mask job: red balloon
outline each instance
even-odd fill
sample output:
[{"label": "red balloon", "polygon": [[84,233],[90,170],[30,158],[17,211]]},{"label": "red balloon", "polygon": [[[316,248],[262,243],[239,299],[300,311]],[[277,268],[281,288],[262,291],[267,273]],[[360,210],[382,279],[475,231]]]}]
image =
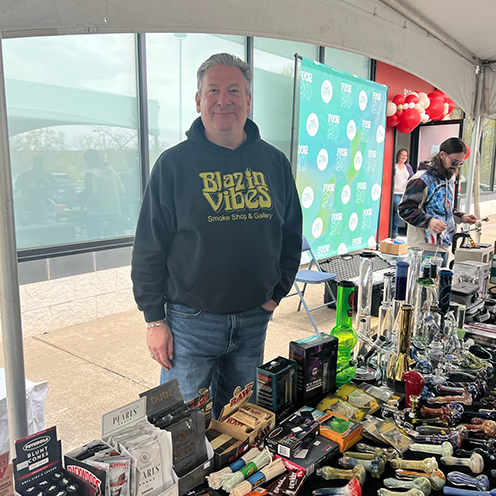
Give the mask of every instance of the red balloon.
[{"label": "red balloon", "polygon": [[421,121],[421,117],[419,112],[414,109],[409,109],[404,111],[404,112],[400,119],[400,123],[404,128],[408,128],[412,130],[419,125]]},{"label": "red balloon", "polygon": [[393,97],[392,102],[396,104],[397,105],[403,105],[405,102],[405,98],[403,95],[399,94],[398,94]]},{"label": "red balloon", "polygon": [[453,113],[454,107],[455,109],[455,104],[453,100],[449,99],[448,104],[449,108],[448,106],[448,113],[449,115],[452,111]]},{"label": "red balloon", "polygon": [[399,117],[395,114],[387,118],[387,124],[394,127],[395,126],[400,122],[400,121]]},{"label": "red balloon", "polygon": [[467,153],[464,158],[465,161],[468,157],[469,157],[471,153],[471,149],[470,149],[469,145],[466,144],[467,152]]},{"label": "red balloon", "polygon": [[[427,95],[429,99],[438,98],[440,98],[444,100],[444,95],[445,95],[442,91],[438,90],[434,90]],[[443,102],[444,104],[444,101]]]},{"label": "red balloon", "polygon": [[442,99],[438,98],[432,98],[429,106],[426,110],[426,111],[432,120],[439,120],[443,118],[444,116],[444,103]]},{"label": "red balloon", "polygon": [[393,115],[395,115],[399,118],[403,115],[404,111],[405,110],[397,110],[397,112]]},{"label": "red balloon", "polygon": [[396,126],[396,129],[400,132],[404,134],[408,134],[412,132],[413,128],[407,128],[402,125],[401,122]]},{"label": "red balloon", "polygon": [[413,103],[415,104],[419,102],[419,100],[417,96],[413,94],[411,94],[406,96],[405,101],[407,103]]}]

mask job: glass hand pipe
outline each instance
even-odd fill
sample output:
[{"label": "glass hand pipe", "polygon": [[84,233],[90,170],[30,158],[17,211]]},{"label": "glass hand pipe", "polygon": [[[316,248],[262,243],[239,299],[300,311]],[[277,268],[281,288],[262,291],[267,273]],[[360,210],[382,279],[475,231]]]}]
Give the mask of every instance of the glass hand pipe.
[{"label": "glass hand pipe", "polygon": [[470,457],[473,453],[477,453],[479,454],[484,458],[486,458],[492,461],[496,460],[496,453],[493,453],[485,450],[479,447],[476,448],[472,450],[457,449],[454,454],[459,457]]},{"label": "glass hand pipe", "polygon": [[401,468],[408,469],[418,470],[429,473],[433,472],[436,469],[438,469],[438,465],[437,461],[435,457],[432,457],[421,460],[414,461],[410,460],[406,460],[394,459],[390,461],[391,467],[401,469]]},{"label": "glass hand pipe", "polygon": [[484,461],[481,455],[477,453],[473,453],[468,459],[464,458],[459,458],[451,456],[441,457],[441,463],[446,465],[457,466],[468,466],[472,472],[478,474],[482,472],[484,468]]},{"label": "glass hand pipe", "polygon": [[442,418],[424,419],[419,419],[417,418],[412,420],[412,423],[415,427],[420,426],[429,426],[448,427],[448,421]]},{"label": "glass hand pipe", "polygon": [[415,437],[415,441],[419,443],[432,443],[437,445],[442,444],[445,442],[449,442],[454,449],[460,448],[462,441],[459,431],[452,431],[448,434],[444,435],[439,435],[435,434],[431,435],[419,435]]},{"label": "glass hand pipe", "polygon": [[446,486],[443,490],[443,494],[458,496],[496,496],[496,489],[492,489],[491,491],[479,491],[469,490],[454,488]]},{"label": "glass hand pipe", "polygon": [[350,469],[357,465],[362,465],[365,469],[367,471],[371,473],[372,477],[377,478],[381,478],[385,470],[386,465],[386,461],[381,457],[372,454],[362,453],[357,453],[361,458],[352,457],[346,454],[341,457],[338,461],[339,465],[343,466],[345,468]]},{"label": "glass hand pipe", "polygon": [[387,490],[389,489],[380,488],[377,492],[377,496],[424,496],[424,494],[421,490],[414,488],[407,490],[409,491],[403,492],[398,492]]},{"label": "glass hand pipe", "polygon": [[322,477],[326,480],[341,479],[349,479],[347,480],[356,479],[362,486],[366,480],[366,473],[365,468],[361,465],[357,465],[350,470],[339,469],[328,466],[319,467],[316,472],[318,476]]},{"label": "glass hand pipe", "polygon": [[453,448],[452,444],[446,441],[440,445],[436,445],[417,443],[413,443],[409,446],[409,450],[419,452],[434,454],[438,454],[444,456],[453,456]]},{"label": "glass hand pipe", "polygon": [[398,459],[402,457],[401,453],[399,453],[393,448],[383,448],[372,446],[362,443],[358,443],[356,446],[359,452],[366,453],[379,454],[384,456],[388,461],[394,459]]},{"label": "glass hand pipe", "polygon": [[444,384],[444,386],[449,387],[461,387],[468,388],[471,386],[475,386],[479,392],[479,396],[483,395],[487,390],[487,382],[481,379],[476,379],[475,381],[471,382],[448,382]]},{"label": "glass hand pipe", "polygon": [[397,489],[395,488],[409,489],[414,488],[422,491],[423,495],[427,496],[431,493],[432,489],[431,483],[427,477],[419,477],[412,480],[403,480],[392,478],[387,478],[383,480],[383,484],[388,488]]},{"label": "glass hand pipe", "polygon": [[446,419],[450,425],[455,425],[459,424],[462,420],[465,411],[463,406],[459,403],[454,402],[440,408],[430,408],[423,406],[421,408],[421,412],[422,416],[435,415],[439,416]]},{"label": "glass hand pipe", "polygon": [[414,479],[420,477],[424,477],[428,478],[431,484],[432,488],[436,491],[441,490],[444,486],[446,482],[446,475],[439,469],[435,469],[432,473],[411,471],[409,470],[397,469],[395,472],[396,477],[400,479],[405,479],[409,480]]},{"label": "glass hand pipe", "polygon": [[465,392],[460,396],[443,396],[432,398],[427,398],[427,403],[432,404],[440,404],[445,403],[456,402],[461,403],[467,405],[472,405],[473,399],[471,393]]},{"label": "glass hand pipe", "polygon": [[483,412],[479,411],[480,412],[466,412],[466,416],[469,417],[474,417],[481,418],[485,419],[496,420],[496,411],[487,412]]},{"label": "glass hand pipe", "polygon": [[476,477],[471,476],[458,471],[453,471],[449,473],[448,472],[447,477],[448,481],[455,485],[460,486],[465,486],[474,487],[480,491],[488,491],[490,488],[490,483],[489,479],[486,475],[482,474]]},{"label": "glass hand pipe", "polygon": [[[484,420],[477,418],[473,418],[471,424],[461,424],[470,431],[482,431],[487,437],[492,438],[496,437],[496,422],[491,420]],[[481,422],[475,422],[479,420]]]},{"label": "glass hand pipe", "polygon": [[312,492],[312,496],[329,496],[333,495],[352,496],[362,496],[362,489],[360,484],[357,479],[353,478],[349,482],[348,484],[342,487],[332,488],[325,488],[317,489]]}]

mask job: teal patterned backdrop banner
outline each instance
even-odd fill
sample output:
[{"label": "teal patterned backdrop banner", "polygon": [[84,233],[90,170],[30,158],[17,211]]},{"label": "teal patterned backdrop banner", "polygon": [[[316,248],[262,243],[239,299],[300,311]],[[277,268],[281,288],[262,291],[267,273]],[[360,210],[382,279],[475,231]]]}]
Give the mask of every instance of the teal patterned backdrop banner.
[{"label": "teal patterned backdrop banner", "polygon": [[309,241],[316,256],[321,259],[375,246],[380,204],[383,167],[387,96],[387,86],[376,83],[318,63],[302,57],[300,76],[300,99],[298,145],[297,182],[304,218],[304,234]]}]

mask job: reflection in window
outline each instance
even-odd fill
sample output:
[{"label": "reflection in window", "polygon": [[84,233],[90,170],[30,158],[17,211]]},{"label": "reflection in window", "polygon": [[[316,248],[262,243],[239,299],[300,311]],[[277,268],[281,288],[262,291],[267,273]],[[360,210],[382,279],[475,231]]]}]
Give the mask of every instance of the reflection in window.
[{"label": "reflection in window", "polygon": [[325,65],[350,73],[363,78],[369,79],[370,75],[370,59],[367,57],[337,49],[325,47]]},{"label": "reflection in window", "polygon": [[293,99],[293,79],[295,59],[295,53],[313,60],[318,60],[318,46],[288,41],[263,38],[255,38],[254,47],[254,73],[253,96],[253,117],[260,130],[262,138],[284,152],[289,160],[290,154]]},{"label": "reflection in window", "polygon": [[18,248],[30,248],[134,234],[141,195],[139,156],[137,150],[137,130],[138,126],[133,35],[87,35],[12,39],[3,41],[8,116],[17,242]]},{"label": "reflection in window", "polygon": [[150,106],[157,101],[159,110],[157,121],[158,133],[150,141],[150,165],[152,166],[163,151],[185,139],[185,133],[198,116],[195,103],[195,96],[197,89],[196,72],[201,63],[214,53],[225,52],[230,53],[244,59],[245,43],[245,38],[240,36],[196,34],[161,34],[146,34],[147,48],[147,68],[150,127],[150,133],[152,127]]},{"label": "reflection in window", "polygon": [[482,139],[481,148],[480,171],[480,186],[481,192],[492,190],[492,183],[494,158],[495,122],[494,117],[489,118],[483,118],[481,122],[482,126]]}]

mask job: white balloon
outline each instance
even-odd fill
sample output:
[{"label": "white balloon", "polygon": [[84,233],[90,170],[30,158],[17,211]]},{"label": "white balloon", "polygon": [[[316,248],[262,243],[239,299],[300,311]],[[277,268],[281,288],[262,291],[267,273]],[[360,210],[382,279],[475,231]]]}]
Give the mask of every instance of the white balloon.
[{"label": "white balloon", "polygon": [[409,107],[410,109],[414,109],[416,104],[412,102],[410,102]]},{"label": "white balloon", "polygon": [[397,110],[397,107],[395,103],[391,101],[388,101],[387,106],[387,116],[389,117],[395,114]]},{"label": "white balloon", "polygon": [[406,97],[410,95],[414,95],[418,97],[419,95],[419,93],[413,91],[411,92],[410,92],[406,95],[404,96]]},{"label": "white balloon", "polygon": [[427,113],[423,113],[425,114],[422,114],[421,118],[421,122],[424,123],[428,122],[430,118],[428,114]]}]

